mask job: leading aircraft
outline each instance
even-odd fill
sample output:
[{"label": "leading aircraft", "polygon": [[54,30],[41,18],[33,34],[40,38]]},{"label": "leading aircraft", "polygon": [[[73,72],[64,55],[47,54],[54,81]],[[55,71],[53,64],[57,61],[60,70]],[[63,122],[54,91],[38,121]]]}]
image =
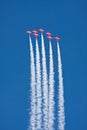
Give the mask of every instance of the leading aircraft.
[{"label": "leading aircraft", "polygon": [[44,31],[41,27],[39,30],[41,33],[44,32]]},{"label": "leading aircraft", "polygon": [[29,30],[26,31],[27,34],[30,34],[33,33]]},{"label": "leading aircraft", "polygon": [[49,37],[51,34],[50,32],[46,32],[46,33]]}]

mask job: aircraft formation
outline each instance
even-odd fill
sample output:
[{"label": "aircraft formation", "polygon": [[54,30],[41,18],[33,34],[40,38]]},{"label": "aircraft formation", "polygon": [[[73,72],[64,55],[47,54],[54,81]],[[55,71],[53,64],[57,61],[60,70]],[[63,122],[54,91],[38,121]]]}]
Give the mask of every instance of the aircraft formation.
[{"label": "aircraft formation", "polygon": [[[36,38],[37,37],[39,36],[38,32],[39,31],[41,33],[45,32],[42,28],[38,28],[40,29],[37,31],[38,30],[34,30],[32,31],[28,30],[25,32],[29,35],[33,34]],[[53,39],[53,38],[50,32],[46,32],[45,35],[46,34],[48,39],[50,40]],[[55,36],[54,38],[57,42],[58,41],[60,40],[59,36]]]}]

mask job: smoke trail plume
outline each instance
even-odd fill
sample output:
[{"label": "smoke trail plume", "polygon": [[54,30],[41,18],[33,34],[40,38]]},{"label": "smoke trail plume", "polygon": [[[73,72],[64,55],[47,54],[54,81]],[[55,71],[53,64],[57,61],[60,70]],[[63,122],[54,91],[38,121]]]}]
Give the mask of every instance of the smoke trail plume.
[{"label": "smoke trail plume", "polygon": [[38,41],[36,37],[36,96],[37,100],[36,103],[37,101],[36,112],[37,116],[36,117],[36,130],[41,130],[42,116],[42,110],[41,112],[42,104],[42,100],[41,87],[41,73],[40,60],[40,56],[39,52]]},{"label": "smoke trail plume", "polygon": [[49,75],[49,128],[48,126],[49,130],[53,130],[54,128],[53,129],[54,121],[54,70],[53,59],[53,55],[52,48],[51,41],[49,41],[49,47],[50,45],[49,51],[50,49],[49,54],[50,52],[49,56],[50,60],[50,63],[49,72],[50,70]]},{"label": "smoke trail plume", "polygon": [[42,48],[42,78],[43,92],[43,122],[44,130],[48,130],[48,85],[47,74],[46,61],[45,49],[44,45],[44,41],[43,34],[41,34]]},{"label": "smoke trail plume", "polygon": [[35,130],[35,126],[36,112],[36,107],[35,102],[36,104],[35,90],[35,68],[34,59],[34,55],[32,43],[31,37],[29,35],[30,47],[30,54],[31,58],[30,56],[31,60],[31,66],[30,64],[31,68],[31,107],[30,120],[30,125],[28,129],[29,130]]},{"label": "smoke trail plume", "polygon": [[60,51],[59,43],[57,43],[58,55],[58,66],[59,80],[59,105],[58,118],[59,118],[58,123],[59,130],[64,130],[65,121],[65,117],[64,106],[64,97],[63,84],[62,70],[61,56]]}]

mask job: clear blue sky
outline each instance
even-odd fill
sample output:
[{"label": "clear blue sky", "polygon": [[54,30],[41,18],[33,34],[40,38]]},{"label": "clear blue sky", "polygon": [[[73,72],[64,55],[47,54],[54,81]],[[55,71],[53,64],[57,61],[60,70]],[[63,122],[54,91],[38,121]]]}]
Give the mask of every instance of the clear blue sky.
[{"label": "clear blue sky", "polygon": [[15,1],[10,0],[6,1],[7,0],[2,0],[0,3],[0,130],[26,130],[28,125],[28,102],[29,78],[30,80],[29,73],[29,51],[28,38],[26,34],[27,27],[31,29],[42,27],[46,30],[50,30],[54,35],[58,33],[61,38],[60,44],[61,50],[62,59],[63,67],[64,84],[65,94],[65,101],[66,123],[66,127],[65,125],[66,130],[87,130],[87,0],[66,0],[68,1],[60,0],[42,0],[44,1],[38,0],[13,0]]}]

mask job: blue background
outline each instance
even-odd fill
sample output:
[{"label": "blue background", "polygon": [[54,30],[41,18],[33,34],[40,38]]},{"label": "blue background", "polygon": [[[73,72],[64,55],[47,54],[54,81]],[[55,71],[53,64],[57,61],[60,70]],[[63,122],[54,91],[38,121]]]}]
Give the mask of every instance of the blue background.
[{"label": "blue background", "polygon": [[28,110],[29,82],[30,78],[29,73],[30,72],[29,67],[29,51],[28,36],[26,35],[26,31],[28,28],[33,29],[37,29],[42,26],[45,30],[50,31],[55,35],[58,34],[61,38],[60,44],[61,50],[63,69],[64,84],[65,96],[65,107],[66,121],[65,130],[87,130],[87,0],[71,0],[73,1],[67,0],[66,1],[60,0],[42,0],[44,1],[38,0],[37,1],[31,0],[24,0],[14,1],[10,0],[8,1],[4,0],[0,2],[0,130],[26,130],[28,126],[28,118],[29,120]]}]

